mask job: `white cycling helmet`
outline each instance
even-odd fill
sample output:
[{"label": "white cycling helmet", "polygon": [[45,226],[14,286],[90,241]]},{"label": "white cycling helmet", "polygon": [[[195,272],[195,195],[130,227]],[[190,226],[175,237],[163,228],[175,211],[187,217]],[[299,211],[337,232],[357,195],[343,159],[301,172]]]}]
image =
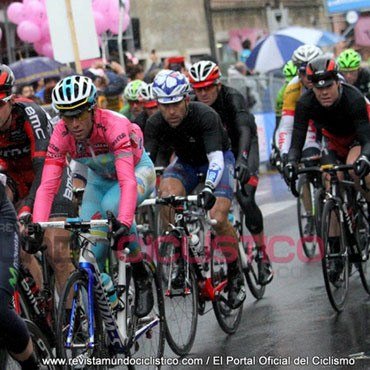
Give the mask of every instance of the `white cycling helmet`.
[{"label": "white cycling helmet", "polygon": [[217,83],[221,75],[219,67],[214,62],[210,61],[199,61],[191,66],[189,70],[189,78],[191,85],[195,88],[208,86],[212,84]]},{"label": "white cycling helmet", "polygon": [[301,72],[304,71],[307,64],[308,63],[315,58],[323,54],[322,50],[318,47],[314,45],[304,44],[306,45],[302,45],[296,49],[293,53],[292,58],[291,58],[293,62],[298,68]]},{"label": "white cycling helmet", "polygon": [[96,88],[93,82],[89,77],[77,75],[70,76],[63,79],[57,83],[52,92],[52,106],[63,115],[68,116],[76,115],[87,109],[91,109],[95,106],[97,98],[97,93]]},{"label": "white cycling helmet", "polygon": [[143,97],[141,94],[142,90],[148,85],[145,82],[139,79],[134,80],[128,83],[124,90],[124,98],[129,101],[140,101],[140,103],[143,99]]},{"label": "white cycling helmet", "polygon": [[140,94],[141,96],[144,100],[144,107],[149,108],[158,106],[157,105],[157,103],[153,95],[152,84],[153,86],[152,82],[151,84],[146,84],[146,85],[141,87],[140,90]]},{"label": "white cycling helmet", "polygon": [[169,104],[178,102],[184,99],[185,96],[187,96],[190,89],[189,81],[185,75],[179,72],[175,71],[164,72],[160,71],[156,76],[153,82],[152,88],[154,97],[159,103],[164,104]]}]

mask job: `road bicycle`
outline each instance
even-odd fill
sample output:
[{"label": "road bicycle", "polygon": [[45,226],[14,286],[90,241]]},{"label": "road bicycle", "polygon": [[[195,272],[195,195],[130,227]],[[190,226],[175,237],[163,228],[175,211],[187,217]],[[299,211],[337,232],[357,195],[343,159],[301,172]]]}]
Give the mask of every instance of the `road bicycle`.
[{"label": "road bicycle", "polygon": [[[110,364],[114,359],[119,360],[118,355],[121,359],[144,358],[159,359],[163,356],[164,344],[164,310],[162,293],[153,264],[148,264],[149,269],[152,276],[152,286],[155,302],[152,310],[146,317],[138,318],[135,314],[134,306],[135,298],[135,290],[130,265],[127,261],[126,256],[129,252],[128,247],[120,257],[121,263],[116,259],[115,254],[111,253],[111,267],[112,279],[118,299],[118,305],[113,309],[107,292],[103,284],[94,254],[91,249],[94,242],[93,237],[87,233],[93,228],[109,226],[111,230],[114,215],[112,215],[106,220],[99,220],[83,221],[79,219],[69,219],[62,221],[40,223],[41,228],[58,228],[65,229],[79,236],[80,246],[80,256],[78,269],[72,273],[65,284],[60,297],[56,329],[57,337],[57,353],[59,357],[66,359],[80,358],[79,365],[64,367],[70,369],[108,369],[109,365],[105,362],[97,367],[91,363],[91,358],[110,359]],[[157,363],[150,363],[146,368],[161,368]],[[129,361],[129,369],[135,369],[135,362]],[[112,246],[113,240],[108,237],[109,242]]]},{"label": "road bicycle", "polygon": [[[324,205],[321,217],[322,259],[322,265],[325,285],[329,300],[332,306],[337,312],[341,312],[344,308],[349,288],[349,278],[353,269],[358,270],[364,290],[370,295],[369,234],[370,230],[369,223],[369,212],[366,201],[360,192],[355,191],[354,181],[350,180],[349,171],[353,170],[353,165],[330,165],[306,169],[306,171],[316,172],[321,175],[327,172],[330,176],[330,186],[325,192]],[[368,191],[365,182],[361,180],[361,186]],[[338,172],[344,172],[344,180],[339,177]]]},{"label": "road bicycle", "polygon": [[[313,236],[320,236],[321,216],[323,205],[323,198],[325,190],[321,175],[316,172],[305,171],[305,167],[298,171],[300,175],[297,187],[297,193],[292,195],[297,196],[297,207],[298,225],[303,251],[307,258],[314,258],[318,252],[318,248],[316,240]],[[301,163],[304,165],[308,163],[317,163],[321,156],[314,156],[312,157],[302,158]]]},{"label": "road bicycle", "polygon": [[[159,275],[164,294],[166,339],[172,350],[178,355],[186,355],[191,349],[195,339],[197,327],[198,314],[203,315],[210,311],[205,308],[207,302],[211,302],[217,320],[222,330],[229,334],[235,333],[241,320],[242,306],[236,309],[232,309],[228,306],[227,295],[227,264],[221,248],[214,241],[210,227],[217,221],[209,219],[205,210],[197,205],[201,199],[200,195],[192,195],[188,196],[172,196],[145,200],[143,204],[167,205],[175,210],[175,220],[170,231],[165,233],[156,241],[154,250]],[[173,272],[179,262],[183,261],[181,282],[173,280]]]},{"label": "road bicycle", "polygon": [[[27,319],[24,320],[30,335],[32,342],[33,346],[33,350],[37,358],[41,361],[41,359],[54,359],[54,355],[51,347],[46,337],[37,326],[36,324]],[[18,362],[14,360],[5,348],[0,348],[0,369],[5,370],[19,370],[20,366]],[[56,366],[50,363],[47,366],[45,362],[46,368],[50,370],[55,370],[58,368]]]}]

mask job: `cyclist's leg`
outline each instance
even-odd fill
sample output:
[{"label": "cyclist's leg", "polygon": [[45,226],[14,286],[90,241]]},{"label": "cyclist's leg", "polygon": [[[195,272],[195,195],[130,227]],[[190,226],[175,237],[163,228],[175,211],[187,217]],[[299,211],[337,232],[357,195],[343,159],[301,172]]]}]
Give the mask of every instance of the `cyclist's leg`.
[{"label": "cyclist's leg", "polygon": [[[154,302],[151,279],[141,255],[141,250],[135,223],[133,222],[128,239],[127,247],[131,250],[128,256],[132,268],[135,286],[135,312],[138,317],[146,316],[152,309]],[[139,204],[149,196],[154,189],[156,178],[154,165],[144,150],[141,160],[135,167],[135,174],[137,182],[138,192],[138,197],[137,204]],[[101,204],[103,211],[111,210],[116,215],[118,215],[118,203],[117,201],[120,197],[120,186],[118,182],[104,195]],[[118,251],[118,256],[120,259],[120,251]]]},{"label": "cyclist's leg", "polygon": [[[55,275],[57,291],[60,294],[64,285],[70,274],[75,268],[71,260],[69,248],[69,241],[70,235],[69,231],[56,229],[47,229],[45,232],[45,236],[44,241],[47,246],[47,253],[49,261],[54,271]],[[62,221],[69,217],[73,217],[73,208],[72,179],[70,167],[65,167],[58,192],[55,197],[50,216],[50,221]]]},{"label": "cyclist's leg", "polygon": [[[357,159],[361,153],[361,146],[357,145],[351,148],[346,159],[346,163],[349,164],[353,164]],[[365,192],[361,187],[360,185],[360,181],[359,177],[354,174],[354,171],[350,171],[350,173],[355,183],[355,186],[358,192],[359,190],[369,204],[370,202],[370,196],[369,192]],[[365,176],[365,180],[367,187],[370,187],[370,175]]]},{"label": "cyclist's leg", "polygon": [[[107,180],[97,175],[91,170],[89,168],[87,183],[85,189],[80,212],[80,216],[83,220],[88,221],[92,219],[101,219],[106,217],[101,206],[102,199],[104,198],[105,194],[117,181]],[[108,249],[108,242],[104,243],[103,241],[98,241],[92,248],[101,273],[104,269],[104,264]],[[102,238],[106,237],[106,228],[96,228],[91,231],[91,235]]]},{"label": "cyclist's leg", "polygon": [[263,215],[255,200],[255,195],[258,184],[259,150],[258,145],[258,137],[253,138],[248,159],[248,166],[251,176],[247,183],[237,193],[237,199],[245,215],[245,224],[252,235],[255,244],[259,251],[260,262],[259,271],[259,282],[265,284],[270,283],[273,277],[271,265],[267,253],[264,235]]},{"label": "cyclist's leg", "polygon": [[[190,193],[196,187],[198,183],[197,173],[195,169],[191,166],[184,163],[177,158],[166,168],[162,176],[162,179],[160,185],[160,196],[165,197],[171,195],[183,196]],[[173,222],[174,216],[174,212],[170,208],[166,206],[162,206],[160,211],[161,213],[161,218],[162,226],[163,230],[167,230],[169,222]]]},{"label": "cyclist's leg", "polygon": [[228,216],[233,196],[234,182],[234,172],[235,160],[231,151],[224,152],[224,171],[221,179],[215,190],[216,202],[214,206],[210,211],[211,218],[217,220],[217,224],[213,227],[216,233],[216,237],[213,243],[220,247],[228,263],[228,300],[231,307],[236,308],[240,306],[246,298],[244,280],[240,267],[239,259],[237,234],[228,218]]},{"label": "cyclist's leg", "polygon": [[1,234],[0,243],[0,251],[1,255],[0,262],[0,336],[0,344],[6,347],[11,354],[21,363],[23,369],[37,369],[37,363],[35,359],[32,355],[32,343],[25,324],[21,317],[17,315],[13,307],[12,300],[17,280],[19,260],[19,239],[16,214],[13,207],[8,199],[5,197],[0,206],[0,230]]}]

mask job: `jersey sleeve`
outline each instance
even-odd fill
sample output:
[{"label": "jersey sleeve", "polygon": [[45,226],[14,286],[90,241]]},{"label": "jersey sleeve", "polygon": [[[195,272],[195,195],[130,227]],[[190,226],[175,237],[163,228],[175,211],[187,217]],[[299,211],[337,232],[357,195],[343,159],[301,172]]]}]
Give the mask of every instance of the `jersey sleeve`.
[{"label": "jersey sleeve", "polygon": [[352,104],[351,109],[351,118],[352,116],[355,127],[356,136],[361,145],[361,153],[365,155],[370,159],[370,102],[365,98],[359,98],[356,103]]},{"label": "jersey sleeve", "polygon": [[60,124],[56,126],[56,127],[51,137],[48,147],[42,173],[41,182],[36,193],[33,214],[33,222],[43,222],[48,221],[54,199],[60,185],[62,174],[66,159],[66,153],[67,149],[66,140],[62,134],[62,125]]},{"label": "jersey sleeve", "polygon": [[135,173],[134,155],[130,137],[131,132],[130,128],[132,124],[128,119],[122,117],[122,119],[115,122],[106,133],[107,137],[106,138],[114,154],[117,177],[119,183],[121,196],[120,196],[118,220],[129,227],[131,227],[136,209],[137,199],[137,185]]},{"label": "jersey sleeve", "polygon": [[217,151],[223,151],[223,135],[222,130],[224,130],[219,116],[216,112],[211,110],[202,115],[202,136],[206,153],[207,154]]},{"label": "jersey sleeve", "polygon": [[156,127],[157,125],[156,126],[157,121],[155,121],[151,118],[149,118],[146,123],[145,128],[145,143],[144,143],[146,151],[149,155],[153,162],[154,163],[156,162],[156,158],[159,150],[159,144],[158,137],[159,139],[158,131]]},{"label": "jersey sleeve", "polygon": [[249,111],[246,106],[246,103],[242,95],[237,94],[233,94],[231,103],[234,110],[236,128],[238,132],[239,138],[239,146],[238,144],[239,151],[238,155],[241,156],[243,152],[249,153],[250,149],[251,142],[251,138],[256,135],[257,129],[254,117]]},{"label": "jersey sleeve", "polygon": [[288,160],[292,160],[297,161],[301,158],[302,148],[303,148],[307,132],[310,117],[308,109],[302,101],[298,100],[296,107],[294,119],[292,139],[288,155]]},{"label": "jersey sleeve", "polygon": [[51,125],[45,112],[45,111],[36,105],[32,104],[24,107],[24,111],[26,115],[26,118],[24,127],[31,144],[31,157],[35,176],[30,190],[24,201],[24,205],[19,212],[27,211],[31,212],[33,208],[35,199],[36,191],[40,185],[43,168],[49,140],[50,138],[50,129]]}]

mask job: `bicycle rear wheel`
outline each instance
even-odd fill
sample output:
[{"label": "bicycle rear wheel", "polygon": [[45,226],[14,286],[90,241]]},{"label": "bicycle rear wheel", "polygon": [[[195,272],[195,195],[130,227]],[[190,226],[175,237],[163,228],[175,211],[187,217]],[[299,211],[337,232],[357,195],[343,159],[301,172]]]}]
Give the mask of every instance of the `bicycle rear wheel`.
[{"label": "bicycle rear wheel", "polygon": [[158,273],[164,295],[165,317],[165,330],[167,342],[172,350],[179,356],[186,355],[192,349],[196,334],[198,315],[198,286],[192,266],[185,263],[185,271],[187,267],[189,272],[187,279],[185,274],[184,286],[176,289],[172,286],[171,277],[174,263],[176,263],[175,248],[176,244],[181,246],[181,240],[176,231],[172,231],[164,236],[166,240],[161,243],[159,247]]},{"label": "bicycle rear wheel", "polygon": [[[137,338],[133,343],[130,350],[130,357],[137,358],[144,358],[159,359],[163,357],[165,338],[165,324],[164,320],[165,314],[164,309],[163,296],[159,278],[154,266],[151,264],[147,264],[149,270],[152,276],[152,287],[154,298],[154,303],[152,311],[146,316],[137,320],[134,329],[136,334],[135,337]],[[160,369],[161,365],[153,365],[136,365],[129,368],[134,370],[143,369]],[[133,279],[131,279],[130,291],[134,291]],[[151,328],[148,330],[145,328]],[[143,331],[142,335],[140,331]]]},{"label": "bicycle rear wheel", "polygon": [[[243,305],[236,309],[231,309],[227,304],[227,293],[225,290],[226,286],[222,288],[215,297],[215,299],[212,303],[216,318],[222,330],[228,334],[234,334],[238,328],[242,317]],[[218,286],[227,282],[227,263],[222,251],[216,247],[212,247],[211,264],[211,268],[212,284],[215,289]]]},{"label": "bicycle rear wheel", "polygon": [[317,249],[315,240],[310,241],[309,239],[317,234],[316,225],[314,218],[316,213],[314,200],[315,194],[315,190],[313,184],[309,181],[309,177],[304,173],[299,179],[298,184],[298,190],[299,196],[297,199],[297,207],[298,221],[299,231],[302,242],[303,250],[307,258],[313,258],[316,254]]},{"label": "bicycle rear wheel", "polygon": [[[328,199],[325,204],[322,217],[322,227],[321,229],[323,238],[324,250],[322,261],[322,265],[325,285],[329,300],[332,306],[337,312],[341,312],[343,310],[349,287],[349,266],[348,253],[345,241],[345,232],[343,224],[340,220],[340,210],[336,202],[332,199]],[[332,234],[336,236],[331,236]]]},{"label": "bicycle rear wheel", "polygon": [[[56,328],[57,338],[57,351],[58,357],[69,359],[79,357],[82,363],[72,368],[73,369],[109,369],[105,365],[93,366],[87,366],[82,360],[93,357],[100,358],[109,357],[105,350],[105,340],[102,321],[101,317],[95,297],[94,298],[94,310],[93,314],[94,318],[94,347],[90,349],[89,344],[90,335],[89,328],[89,311],[88,278],[85,272],[80,270],[76,270],[70,276],[65,284],[60,298]],[[71,342],[69,348],[67,348],[67,337],[70,329],[71,307],[71,297],[75,306],[75,316],[74,323],[71,334]],[[70,369],[69,365],[65,369]]]}]

